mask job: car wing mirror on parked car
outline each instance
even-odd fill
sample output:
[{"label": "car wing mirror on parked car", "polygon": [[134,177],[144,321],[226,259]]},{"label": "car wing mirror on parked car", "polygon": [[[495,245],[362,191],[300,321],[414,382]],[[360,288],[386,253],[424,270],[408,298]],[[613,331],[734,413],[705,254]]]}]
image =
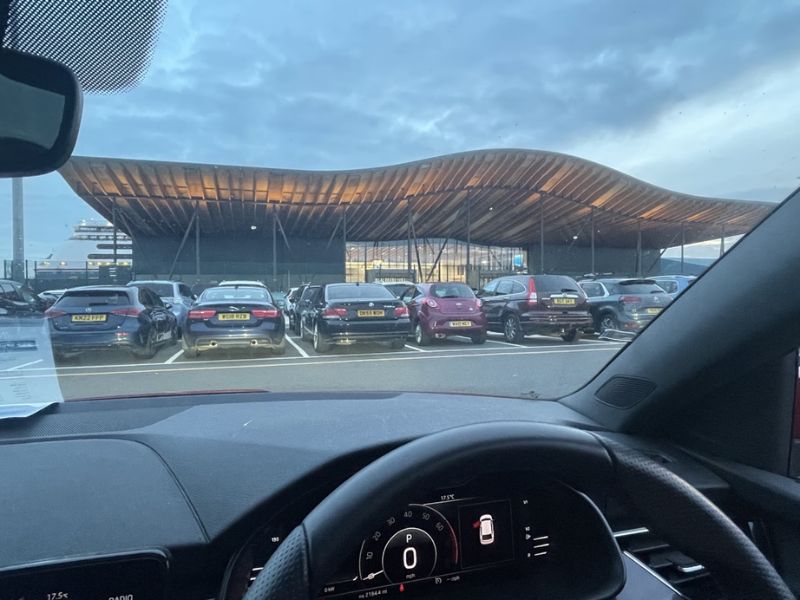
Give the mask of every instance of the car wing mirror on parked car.
[{"label": "car wing mirror on parked car", "polygon": [[74,75],[69,68],[52,60],[7,49],[0,49],[0,177],[22,177],[44,174],[55,170],[62,166],[71,156],[78,134],[82,109],[82,92]]},{"label": "car wing mirror on parked car", "polygon": [[173,304],[168,302],[164,304],[164,305],[166,309],[169,309],[173,308]]}]

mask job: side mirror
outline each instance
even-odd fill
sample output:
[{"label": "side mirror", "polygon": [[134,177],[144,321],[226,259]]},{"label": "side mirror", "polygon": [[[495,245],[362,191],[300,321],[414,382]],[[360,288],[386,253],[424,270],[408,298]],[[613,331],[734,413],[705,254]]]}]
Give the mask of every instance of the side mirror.
[{"label": "side mirror", "polygon": [[20,177],[38,175],[56,170],[68,160],[74,148],[79,128],[82,109],[82,93],[76,78],[68,68],[52,60],[2,48],[0,52],[0,177]]},{"label": "side mirror", "polygon": [[171,309],[173,308],[173,304],[168,302],[164,304],[164,305],[166,309]]},{"label": "side mirror", "polygon": [[196,301],[198,297],[196,294],[192,294],[191,296],[191,300],[194,301]]}]

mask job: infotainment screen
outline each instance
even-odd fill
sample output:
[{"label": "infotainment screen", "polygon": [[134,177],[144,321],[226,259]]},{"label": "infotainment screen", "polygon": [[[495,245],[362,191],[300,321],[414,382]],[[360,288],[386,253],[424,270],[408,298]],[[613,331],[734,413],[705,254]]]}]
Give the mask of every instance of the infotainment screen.
[{"label": "infotainment screen", "polygon": [[0,570],[0,599],[51,600],[164,600],[167,565],[166,555],[156,552],[85,558],[55,563],[42,564],[11,570]]}]

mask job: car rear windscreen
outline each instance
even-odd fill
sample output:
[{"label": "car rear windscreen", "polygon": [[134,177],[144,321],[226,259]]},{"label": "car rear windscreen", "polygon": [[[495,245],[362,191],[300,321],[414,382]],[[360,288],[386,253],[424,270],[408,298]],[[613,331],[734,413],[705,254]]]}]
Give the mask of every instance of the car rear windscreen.
[{"label": "car rear windscreen", "polygon": [[242,288],[222,287],[209,289],[204,292],[200,300],[202,302],[248,301],[267,302],[272,302],[268,292],[262,288]]},{"label": "car rear windscreen", "polygon": [[395,295],[382,285],[374,284],[366,284],[362,285],[333,285],[326,287],[326,296],[328,300],[371,300],[396,299]]},{"label": "car rear windscreen", "polygon": [[158,296],[163,298],[168,297],[170,298],[174,296],[174,289],[171,284],[161,283],[135,283],[139,287],[143,287],[150,290]]},{"label": "car rear windscreen", "polygon": [[623,281],[611,285],[611,292],[615,294],[628,294],[632,293],[637,294],[664,293],[664,290],[654,282],[630,281],[631,282]]},{"label": "car rear windscreen", "polygon": [[538,275],[534,277],[537,292],[556,292],[569,291],[580,292],[581,290],[576,281],[568,276],[556,275]]},{"label": "car rear windscreen", "polygon": [[130,305],[131,301],[127,292],[119,290],[87,290],[83,291],[70,291],[61,296],[57,304],[59,308],[87,307],[96,306],[121,306]]},{"label": "car rear windscreen", "polygon": [[465,284],[457,283],[450,284],[435,284],[430,287],[430,295],[440,298],[466,298],[470,299],[475,297],[474,293],[470,287]]}]

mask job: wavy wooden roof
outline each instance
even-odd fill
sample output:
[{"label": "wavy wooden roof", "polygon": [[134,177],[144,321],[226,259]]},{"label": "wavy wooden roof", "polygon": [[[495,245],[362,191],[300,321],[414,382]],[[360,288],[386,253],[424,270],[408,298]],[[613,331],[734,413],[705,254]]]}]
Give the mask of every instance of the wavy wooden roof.
[{"label": "wavy wooden roof", "polygon": [[687,244],[721,236],[747,232],[770,212],[774,204],[693,196],[659,188],[596,163],[563,154],[530,150],[484,150],[454,154],[386,167],[341,171],[313,171],[75,156],[59,171],[76,193],[101,214],[110,220],[112,204],[116,199],[122,228],[131,235],[182,236],[198,203],[203,234],[235,235],[254,226],[266,236],[271,234],[271,211],[277,210],[287,236],[322,238],[330,236],[346,210],[348,239],[365,241],[403,239],[407,236],[407,210],[410,205],[416,236],[466,238],[466,215],[468,202],[471,221],[471,239],[476,242],[519,246],[538,241],[543,208],[545,243],[588,245],[593,206],[597,246],[635,247],[640,226],[644,247],[656,248],[679,244],[682,223]]}]

